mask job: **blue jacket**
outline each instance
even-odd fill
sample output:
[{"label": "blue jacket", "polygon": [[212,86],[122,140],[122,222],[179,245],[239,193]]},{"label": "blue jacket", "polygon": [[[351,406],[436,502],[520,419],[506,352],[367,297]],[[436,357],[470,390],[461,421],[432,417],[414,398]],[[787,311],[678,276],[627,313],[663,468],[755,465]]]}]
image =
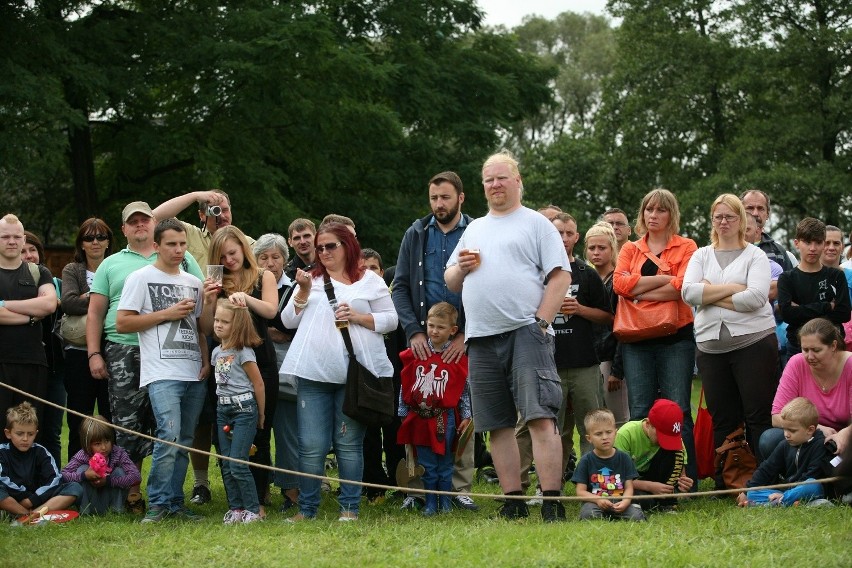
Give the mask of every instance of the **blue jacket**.
[{"label": "blue jacket", "polygon": [[[426,242],[426,229],[433,216],[431,214],[413,222],[403,237],[398,255],[395,275],[392,287],[392,297],[398,316],[400,325],[403,329],[408,340],[416,333],[425,333],[426,325],[426,317],[430,306],[426,306],[426,294],[425,290],[423,260]],[[459,312],[458,326],[460,330],[464,330],[465,317],[463,307]],[[473,220],[469,215],[462,214],[468,224]]]},{"label": "blue jacket", "polygon": [[830,469],[829,461],[832,457],[825,448],[825,438],[823,433],[817,428],[812,439],[798,447],[791,446],[785,441],[780,442],[770,456],[762,462],[745,486],[754,487],[774,484],[779,482],[786,483],[800,482],[809,479],[820,479],[828,476]]}]

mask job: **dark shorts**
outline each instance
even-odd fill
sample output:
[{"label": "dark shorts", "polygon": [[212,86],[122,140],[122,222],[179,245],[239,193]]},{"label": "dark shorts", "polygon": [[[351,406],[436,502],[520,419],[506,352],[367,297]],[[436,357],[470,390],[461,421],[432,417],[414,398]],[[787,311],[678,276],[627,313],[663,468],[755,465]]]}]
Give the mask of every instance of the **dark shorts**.
[{"label": "dark shorts", "polygon": [[[128,346],[107,341],[104,350],[109,373],[109,397],[113,424],[148,435],[154,435],[156,425],[147,390],[140,388],[140,351],[138,346]],[[127,451],[132,461],[137,463],[152,454],[154,442],[116,429],[116,443]]]},{"label": "dark shorts", "polygon": [[473,416],[476,433],[508,428],[514,429],[519,420],[523,423],[542,418],[555,420],[562,402],[562,390],[554,359],[555,342],[552,335],[545,335],[538,324],[534,323],[506,333],[470,339],[468,345],[470,388],[473,402]]}]

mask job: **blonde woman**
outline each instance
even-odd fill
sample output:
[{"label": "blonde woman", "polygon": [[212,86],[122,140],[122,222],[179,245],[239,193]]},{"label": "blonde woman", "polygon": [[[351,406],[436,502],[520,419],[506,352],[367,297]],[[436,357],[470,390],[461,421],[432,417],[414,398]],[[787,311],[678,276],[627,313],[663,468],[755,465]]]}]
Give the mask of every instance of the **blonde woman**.
[{"label": "blonde woman", "polygon": [[687,474],[693,481],[697,478],[690,397],[695,355],[695,341],[693,335],[693,310],[681,300],[681,289],[687,265],[697,247],[693,240],[678,235],[680,215],[677,199],[669,190],[659,188],[651,191],[644,197],[638,210],[635,231],[640,237],[638,241],[625,243],[620,251],[613,279],[614,289],[619,296],[638,304],[640,308],[653,309],[660,306],[657,302],[675,302],[677,306],[676,332],[672,335],[623,344],[625,375],[627,379],[631,418],[635,420],[647,417],[653,403],[659,397],[675,401],[683,412],[682,437],[687,453]]},{"label": "blonde woman", "polygon": [[[254,442],[258,449],[251,461],[265,465],[271,465],[271,431],[276,406],[278,387],[278,370],[275,349],[268,336],[268,320],[277,316],[278,294],[276,278],[271,271],[260,269],[246,237],[240,229],[231,224],[217,230],[210,245],[208,265],[220,264],[224,266],[224,274],[221,288],[209,278],[204,281],[204,303],[201,321],[202,331],[209,337],[213,337],[213,322],[217,298],[226,298],[235,306],[248,308],[256,330],[263,342],[254,349],[263,382],[266,400],[263,428],[258,430]],[[252,468],[259,499],[263,502],[269,489],[269,470]],[[265,510],[261,506],[261,516],[265,518]]]},{"label": "blonde woman", "polygon": [[[609,325],[595,324],[599,339],[596,348],[601,361],[600,367],[603,384],[604,402],[607,408],[612,411],[616,421],[616,425],[620,426],[630,420],[627,388],[624,378],[622,357],[610,323]],[[609,222],[603,221],[595,224],[587,232],[585,236],[586,257],[589,264],[593,266],[602,280],[614,311],[616,307],[616,300],[613,290],[613,277],[617,254],[617,237],[613,227]]]},{"label": "blonde woman", "polygon": [[716,198],[710,208],[711,228],[711,244],[698,250],[691,258],[684,279],[682,294],[685,301],[696,308],[695,325],[698,370],[703,382],[708,409],[713,419],[715,446],[721,446],[727,436],[745,422],[747,439],[756,452],[761,434],[771,426],[770,410],[777,383],[777,357],[778,351],[774,317],[768,300],[771,276],[768,257],[757,247],[745,241],[747,219],[743,203],[734,194],[723,194]]}]

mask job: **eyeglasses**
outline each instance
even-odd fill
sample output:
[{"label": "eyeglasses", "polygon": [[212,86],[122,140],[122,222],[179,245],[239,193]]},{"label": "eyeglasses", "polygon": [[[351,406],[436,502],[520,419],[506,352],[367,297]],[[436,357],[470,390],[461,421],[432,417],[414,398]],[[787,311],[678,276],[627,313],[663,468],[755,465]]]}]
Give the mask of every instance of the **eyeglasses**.
[{"label": "eyeglasses", "polygon": [[326,251],[331,252],[335,250],[340,246],[342,246],[342,242],[336,242],[323,245],[316,245],[316,251],[321,254]]},{"label": "eyeglasses", "polygon": [[740,217],[737,215],[716,215],[712,217],[712,221],[718,224],[724,221],[731,223]]},{"label": "eyeglasses", "polygon": [[81,238],[82,241],[90,243],[96,241],[94,240],[101,241],[106,241],[110,238],[104,234],[97,234],[95,235],[86,235]]}]

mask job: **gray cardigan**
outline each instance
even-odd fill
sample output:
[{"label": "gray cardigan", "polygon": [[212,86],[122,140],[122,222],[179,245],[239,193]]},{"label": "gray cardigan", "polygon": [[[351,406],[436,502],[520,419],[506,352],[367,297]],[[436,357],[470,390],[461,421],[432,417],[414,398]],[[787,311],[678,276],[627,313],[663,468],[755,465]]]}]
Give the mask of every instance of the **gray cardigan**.
[{"label": "gray cardigan", "polygon": [[62,275],[62,287],[61,304],[64,313],[71,315],[83,315],[87,314],[89,302],[89,298],[85,294],[89,292],[89,287],[86,280],[86,265],[83,263],[73,262],[68,264],[63,268]]}]

